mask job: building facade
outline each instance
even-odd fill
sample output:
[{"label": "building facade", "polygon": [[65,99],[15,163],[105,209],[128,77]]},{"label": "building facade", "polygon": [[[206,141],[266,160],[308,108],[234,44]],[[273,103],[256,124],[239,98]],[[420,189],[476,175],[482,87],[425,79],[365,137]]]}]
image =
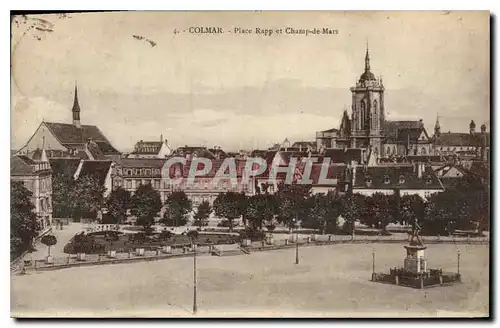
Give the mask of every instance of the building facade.
[{"label": "building facade", "polygon": [[40,235],[41,235],[51,230],[52,224],[52,171],[50,165],[45,156],[44,160],[39,161],[35,161],[25,156],[19,155],[11,156],[11,181],[19,181],[23,183],[24,187],[32,193],[31,201],[34,206],[40,228]]}]

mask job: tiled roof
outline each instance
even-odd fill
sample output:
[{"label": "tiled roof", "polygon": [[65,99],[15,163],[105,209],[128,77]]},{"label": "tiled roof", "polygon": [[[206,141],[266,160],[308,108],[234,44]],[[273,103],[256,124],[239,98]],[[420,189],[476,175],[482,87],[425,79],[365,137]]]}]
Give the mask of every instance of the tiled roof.
[{"label": "tiled roof", "polygon": [[330,129],[322,131],[318,131],[320,132],[324,132],[326,133],[333,132],[338,132],[339,130],[335,128],[332,128]]},{"label": "tiled roof", "polygon": [[[186,178],[188,177],[192,162],[188,161],[185,166],[180,163],[176,163],[168,168],[169,172],[169,178],[175,178],[175,174],[176,170],[181,169],[182,177]],[[209,162],[213,163],[212,164],[211,171],[206,174],[202,177],[214,177],[222,165],[225,160],[213,160]],[[235,165],[237,177],[242,177],[245,168],[246,162],[245,160],[235,160]],[[203,164],[199,163],[198,165],[198,169],[203,169]],[[224,174],[229,174],[229,169],[225,170]]]},{"label": "tiled roof", "polygon": [[80,158],[49,158],[49,162],[51,166],[54,173],[55,174],[66,174],[70,176],[74,175],[78,167],[80,162]]},{"label": "tiled roof", "polygon": [[158,154],[162,146],[163,142],[159,141],[143,141],[141,140],[135,144],[133,153],[131,154]]},{"label": "tiled roof", "polygon": [[356,168],[355,179],[353,189],[441,189],[443,188],[441,183],[431,167],[426,165],[421,178],[418,177],[418,173],[416,165],[396,165],[392,166],[357,167]]},{"label": "tiled roof", "polygon": [[164,164],[166,161],[166,159],[148,158],[120,158],[116,160],[117,165],[118,165],[125,168],[162,168]]},{"label": "tiled roof", "polygon": [[441,133],[439,137],[435,138],[434,143],[435,145],[446,146],[482,146],[484,145],[489,146],[490,142],[490,133],[473,133],[475,134],[467,133]]},{"label": "tiled roof", "polygon": [[398,140],[398,134],[399,130],[404,129],[416,129],[422,127],[423,122],[417,121],[385,121],[384,124],[383,128],[383,132],[386,137],[389,140]]},{"label": "tiled roof", "polygon": [[92,156],[92,159],[97,160],[101,160],[105,159],[105,157],[102,151],[99,147],[96,142],[90,141],[92,142],[87,142],[86,146],[88,151]]},{"label": "tiled roof", "polygon": [[[330,148],[325,150],[324,154],[321,156],[324,158],[330,158],[330,163],[340,163],[349,164],[353,161],[355,161],[359,164],[362,163],[362,149],[356,148],[348,148],[344,149],[338,148]],[[322,159],[320,158],[319,163]]]},{"label": "tiled roof", "polygon": [[292,145],[293,148],[305,148],[310,147],[315,148],[316,146],[316,142],[314,141],[297,141],[299,142],[294,142]]},{"label": "tiled roof", "polygon": [[198,147],[200,146],[195,147],[183,146],[185,147],[180,147],[176,149],[173,153],[174,156],[180,156],[184,157],[187,155],[194,155],[197,157],[202,157],[211,159],[215,159],[215,155],[211,152],[205,147]]},{"label": "tiled roof", "polygon": [[34,162],[30,159],[24,156],[11,156],[10,165],[10,172],[11,176],[15,176],[34,175],[35,173],[32,165]]},{"label": "tiled roof", "polygon": [[120,154],[120,152],[112,146],[109,142],[95,141],[97,144],[100,150],[106,155],[113,155]]},{"label": "tiled roof", "polygon": [[397,142],[402,143],[404,144],[409,142],[414,143],[418,140],[422,132],[424,132],[427,138],[428,139],[429,139],[428,135],[423,127],[418,127],[416,128],[402,128],[397,131],[396,140]]},{"label": "tiled roof", "polygon": [[78,178],[85,176],[96,176],[99,180],[99,184],[104,184],[107,175],[110,169],[112,161],[96,161],[90,160],[88,161],[84,161],[80,170]]},{"label": "tiled roof", "polygon": [[43,122],[54,135],[58,140],[62,144],[66,146],[71,146],[71,144],[84,144],[90,139],[96,142],[103,144],[103,152],[107,153],[118,152],[110,143],[102,133],[99,128],[93,125],[81,125],[81,129],[72,124],[47,122]]}]

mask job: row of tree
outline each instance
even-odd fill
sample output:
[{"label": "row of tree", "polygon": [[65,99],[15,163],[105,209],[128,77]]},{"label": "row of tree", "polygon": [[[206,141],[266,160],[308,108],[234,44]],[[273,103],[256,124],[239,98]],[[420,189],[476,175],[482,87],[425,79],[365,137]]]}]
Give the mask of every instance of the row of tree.
[{"label": "row of tree", "polygon": [[[384,231],[390,223],[409,225],[418,223],[427,234],[446,234],[458,229],[484,228],[489,222],[489,189],[477,180],[465,178],[455,186],[444,191],[432,195],[425,200],[416,194],[402,196],[397,192],[393,194],[375,193],[369,197],[359,194],[343,195],[333,192],[326,194],[311,194],[311,186],[280,183],[276,193],[270,195],[265,187],[257,194],[249,197],[241,193],[228,192],[219,194],[212,205],[205,201],[198,206],[194,215],[194,224],[199,227],[206,225],[212,212],[218,217],[225,220],[225,226],[232,230],[235,220],[242,218],[245,225],[257,230],[267,227],[270,231],[279,223],[291,229],[296,228],[299,223],[305,228],[315,229],[323,233],[354,233],[355,222]],[[121,222],[126,215],[127,209],[131,209],[132,214],[137,215],[139,224],[148,229],[154,222],[154,218],[162,207],[159,193],[148,185],[140,186],[133,196],[121,188],[115,189],[105,201],[113,222]],[[167,226],[181,226],[187,223],[189,214],[193,211],[192,203],[183,191],[178,191],[169,195],[165,203],[164,214],[160,222]]]},{"label": "row of tree", "polygon": [[[397,193],[389,195],[378,193],[368,196],[357,194],[343,195],[333,192],[326,194],[312,194],[310,185],[280,184],[276,193],[270,195],[265,187],[257,194],[249,197],[241,193],[228,192],[219,194],[212,205],[205,201],[198,206],[194,215],[195,225],[200,226],[206,225],[212,212],[217,216],[224,219],[231,230],[236,219],[242,218],[244,224],[256,231],[261,231],[265,226],[271,231],[279,222],[290,229],[297,227],[299,223],[305,228],[317,229],[321,233],[354,233],[355,221],[384,231],[389,223],[412,224],[418,222],[426,234],[446,234],[458,229],[489,229],[489,204],[490,198],[489,187],[478,180],[470,177],[465,177],[458,183],[442,192],[431,195],[425,200],[417,195],[405,195],[401,196]],[[115,188],[105,200],[103,197],[104,189],[93,176],[86,176],[76,181],[63,176],[56,176],[54,186],[54,209],[58,206],[59,213],[55,217],[62,212],[80,215],[100,209],[103,205],[107,207],[109,213],[105,217],[106,223],[122,223],[129,213],[137,217],[137,223],[146,229],[150,229],[162,208],[165,212],[159,222],[167,226],[178,226],[185,225],[193,208],[191,201],[183,191],[172,192],[163,205],[159,193],[148,184],[141,185],[133,195],[123,188]],[[11,186],[11,254],[18,254],[32,247],[33,238],[37,236],[40,229],[31,199],[32,195],[21,183],[12,181]],[[67,179],[66,184],[61,183],[62,179]],[[341,216],[344,222],[338,222]]]}]

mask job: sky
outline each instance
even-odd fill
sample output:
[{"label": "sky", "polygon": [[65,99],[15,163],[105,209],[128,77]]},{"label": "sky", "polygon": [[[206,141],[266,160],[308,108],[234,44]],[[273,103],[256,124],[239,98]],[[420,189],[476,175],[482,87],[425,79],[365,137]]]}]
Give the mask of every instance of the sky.
[{"label": "sky", "polygon": [[[315,139],[315,132],[338,126],[345,108],[350,112],[351,100],[350,88],[363,72],[365,51],[368,43],[371,59],[371,70],[377,77],[381,76],[386,89],[385,96],[386,119],[422,119],[430,135],[438,114],[442,131],[467,132],[470,120],[489,126],[490,118],[489,89],[490,73],[489,12],[317,12],[125,12],[30,16],[27,21],[18,16],[12,26],[11,59],[11,147],[16,150],[23,146],[43,120],[70,123],[75,82],[78,88],[82,124],[96,124],[114,146],[123,151],[130,151],[137,140],[168,140],[171,147],[190,145],[220,146],[226,150],[266,148],[287,138],[292,141]],[[283,29],[287,27],[298,29],[329,28],[339,33],[329,35],[286,35],[236,34],[233,29]],[[189,27],[222,27],[224,34],[189,34]]]}]

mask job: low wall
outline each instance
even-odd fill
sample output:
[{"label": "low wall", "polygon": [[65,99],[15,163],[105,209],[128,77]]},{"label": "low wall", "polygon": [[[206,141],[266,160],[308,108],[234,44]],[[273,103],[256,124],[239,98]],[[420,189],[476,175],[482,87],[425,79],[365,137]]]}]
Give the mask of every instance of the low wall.
[{"label": "low wall", "polygon": [[[38,271],[51,270],[82,266],[108,264],[124,263],[144,261],[150,261],[174,258],[193,256],[193,252],[185,247],[183,248],[176,248],[172,247],[172,252],[167,254],[163,253],[158,250],[146,250],[143,255],[138,255],[133,252],[129,253],[116,253],[116,258],[111,258],[106,255],[90,254],[86,254],[86,261],[78,261],[74,255],[70,255],[64,258],[54,258],[53,264],[48,264],[41,260],[36,260],[30,265],[24,267],[24,262],[20,261],[15,265],[10,266],[13,273],[22,271],[23,267],[27,270],[32,269]],[[403,244],[407,243],[407,239],[387,239],[383,237],[379,239],[357,239],[351,240],[350,237],[340,239],[308,241],[306,240],[298,240],[299,247],[317,246],[343,244],[395,243]],[[267,251],[286,249],[297,247],[297,243],[280,240],[270,245],[255,242],[238,250],[223,251],[221,254],[227,253],[227,255],[245,255],[252,252]],[[457,239],[450,240],[441,239],[437,240],[424,240],[428,244],[459,244],[482,245],[489,245],[489,239],[474,240],[476,239],[465,240]],[[211,255],[210,249],[215,245],[207,246],[198,245],[197,254],[202,255]]]}]

